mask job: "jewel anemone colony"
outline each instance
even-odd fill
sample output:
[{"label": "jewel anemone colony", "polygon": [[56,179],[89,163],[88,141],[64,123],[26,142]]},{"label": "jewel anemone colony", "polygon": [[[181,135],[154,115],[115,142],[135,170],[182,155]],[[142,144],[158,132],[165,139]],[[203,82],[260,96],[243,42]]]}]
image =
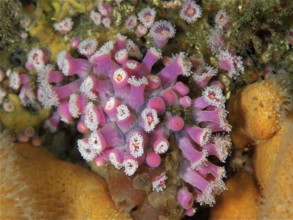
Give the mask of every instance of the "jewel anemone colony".
[{"label": "jewel anemone colony", "polygon": [[[37,48],[32,50],[29,54],[26,65],[27,69],[34,69],[38,74],[38,99],[45,108],[57,108],[51,117],[45,124],[55,131],[60,121],[67,123],[77,122],[77,130],[84,135],[77,143],[82,157],[87,161],[95,161],[97,165],[112,164],[115,168],[124,170],[125,174],[129,176],[136,175],[141,164],[147,164],[150,168],[165,167],[162,158],[175,147],[180,149],[182,160],[179,167],[178,174],[182,180],[178,183],[177,200],[187,215],[193,215],[195,211],[195,202],[212,206],[215,202],[215,196],[226,188],[223,179],[226,173],[224,168],[214,164],[215,158],[220,162],[225,162],[228,155],[231,143],[227,133],[232,129],[226,120],[225,99],[223,92],[223,83],[212,79],[217,74],[217,70],[203,63],[199,66],[194,66],[192,61],[184,52],[180,52],[170,57],[163,57],[159,48],[164,47],[175,34],[175,27],[168,21],[155,21],[155,9],[147,8],[138,14],[138,18],[134,15],[126,20],[127,28],[135,28],[139,19],[141,23],[135,31],[139,37],[146,34],[148,30],[153,41],[154,47],[149,48],[144,55],[133,41],[118,33],[115,39],[106,43],[97,50],[97,42],[93,39],[86,39],[80,42],[74,42],[80,57],[73,57],[68,51],[61,51],[57,58],[58,69],[47,63],[48,59],[46,51]],[[232,76],[242,61],[227,51],[221,51],[218,56],[220,67],[228,72]],[[201,15],[201,8],[192,1],[186,1],[179,15],[189,23],[195,22]],[[158,193],[168,187],[168,176],[163,172],[152,180],[152,189]],[[202,90],[202,96],[195,98],[191,98],[189,86],[180,80],[190,76],[193,82]],[[104,14],[100,12],[91,12],[91,18],[110,18],[110,8],[106,5],[102,6],[106,8]],[[165,64],[158,72],[153,66],[156,62]],[[176,143],[170,143],[170,136],[176,137]],[[22,76],[19,83],[25,85],[26,79]],[[104,21],[104,25],[110,26],[110,22]]]}]

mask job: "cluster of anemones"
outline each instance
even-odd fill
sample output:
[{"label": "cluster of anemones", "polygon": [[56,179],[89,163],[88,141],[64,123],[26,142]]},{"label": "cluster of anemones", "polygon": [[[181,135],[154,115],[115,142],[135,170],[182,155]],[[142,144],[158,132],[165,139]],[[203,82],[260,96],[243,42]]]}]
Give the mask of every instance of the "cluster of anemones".
[{"label": "cluster of anemones", "polygon": [[[118,33],[116,40],[107,42],[95,51],[97,45],[93,39],[87,39],[79,43],[78,50],[82,57],[77,58],[65,51],[60,52],[57,59],[58,71],[51,65],[47,65],[40,69],[37,69],[39,86],[38,91],[38,100],[47,108],[58,107],[46,124],[55,131],[60,120],[70,124],[77,120],[77,130],[85,135],[77,143],[82,157],[87,161],[94,161],[100,166],[109,163],[118,169],[123,169],[126,175],[131,176],[135,175],[140,165],[145,162],[150,168],[163,167],[162,160],[170,149],[169,136],[175,135],[178,147],[182,153],[182,159],[179,174],[183,182],[179,184],[178,201],[188,215],[193,215],[195,211],[193,201],[203,204],[214,205],[214,196],[225,188],[223,180],[225,170],[209,161],[208,157],[212,156],[224,162],[229,153],[230,139],[221,132],[230,132],[230,127],[226,119],[226,112],[224,108],[225,99],[222,92],[222,84],[218,82],[210,82],[213,77],[205,78],[201,84],[203,88],[202,95],[194,99],[189,96],[189,87],[184,83],[178,80],[178,76],[190,76],[194,68],[190,59],[182,52],[168,58],[165,66],[157,74],[153,73],[153,65],[162,58],[161,52],[154,48],[149,48],[144,57],[139,61],[133,57],[133,49],[127,46],[128,38]],[[164,190],[168,185],[168,176],[164,172],[152,180],[152,189],[158,192]],[[198,70],[202,75],[210,69],[215,72],[212,68],[202,66],[202,70]],[[187,119],[194,123],[186,123]],[[38,61],[37,57],[31,61]],[[142,54],[136,46],[138,53]]]},{"label": "cluster of anemones", "polygon": [[[134,30],[135,28],[135,32],[138,37],[141,37],[147,34],[148,30],[154,25],[156,15],[156,11],[154,8],[146,7],[138,13],[138,17],[135,15],[131,15],[127,17],[125,23],[125,27],[130,30]],[[140,25],[139,23],[140,20]]]},{"label": "cluster of anemones", "polygon": [[[10,88],[12,93],[18,94],[19,100],[22,106],[26,107],[30,107],[34,109],[38,109],[39,105],[36,94],[37,94],[37,89],[36,89],[34,76],[27,71],[23,69],[16,69],[14,70],[8,70],[5,74],[3,70],[0,73],[0,82],[5,80],[6,77],[9,83],[8,84]],[[42,48],[34,48],[27,54],[27,61],[25,65],[27,70],[42,70],[45,66],[48,61],[49,55],[47,50]],[[14,108],[12,103],[3,103],[3,109],[8,112],[12,112]],[[3,99],[7,94],[6,90],[4,88],[0,88],[0,103],[2,103]]]},{"label": "cluster of anemones", "polygon": [[[9,69],[5,71],[0,68],[0,111],[8,113],[14,114],[16,110],[19,111],[18,102],[11,100],[11,95],[17,95],[19,102],[23,107],[27,107],[31,109],[38,110],[41,106],[37,101],[36,92],[37,94],[37,89],[36,89],[33,76],[25,70],[21,69]],[[16,133],[16,140],[19,142],[30,142],[34,146],[41,146],[41,140],[37,132],[34,127],[28,127],[24,130]]]},{"label": "cluster of anemones", "polygon": [[[28,107],[37,108],[37,104],[36,91],[34,79],[33,75],[27,71],[23,69],[15,69],[13,70],[7,70],[5,74],[3,70],[0,74],[0,82],[5,80],[7,78],[9,83],[8,84],[10,88],[12,93],[18,94],[19,100],[23,107]],[[42,48],[34,48],[28,53],[27,57],[27,61],[25,65],[27,70],[34,70],[32,69],[38,70],[44,68],[48,60],[48,51]],[[3,92],[0,93],[4,94],[6,89],[2,89]],[[3,109],[9,111],[9,110],[5,108]],[[4,99],[2,97],[0,100]],[[0,95],[0,97],[2,96],[4,95]]]},{"label": "cluster of anemones", "polygon": [[[134,15],[132,15],[128,16],[125,22],[125,27],[130,30],[134,30],[135,28],[135,32],[138,37],[142,37],[146,35],[149,30],[149,34],[152,39],[155,46],[159,48],[163,47],[168,43],[169,39],[173,38],[175,35],[176,31],[173,25],[168,21],[164,20],[160,20],[155,22],[156,12],[155,8],[146,7],[138,13],[138,16]],[[139,19],[140,23],[139,25],[138,21]]]},{"label": "cluster of anemones", "polygon": [[242,59],[241,57],[236,55],[236,53],[225,50],[226,39],[225,38],[225,32],[229,28],[230,24],[230,19],[225,10],[221,9],[222,10],[219,10],[215,18],[215,27],[212,32],[209,38],[208,42],[213,53],[217,56],[218,60],[218,64],[220,69],[227,71],[229,77],[231,78],[235,78],[243,72],[244,70]]},{"label": "cluster of anemones", "polygon": [[17,136],[17,141],[20,142],[26,143],[29,142],[34,146],[40,146],[41,144],[41,140],[36,130],[32,127],[28,127],[23,131],[18,133]]},{"label": "cluster of anemones", "polygon": [[[8,95],[7,88],[5,88],[5,82],[8,78],[8,77],[11,73],[11,71],[5,71],[4,69],[0,69],[0,103],[1,109],[2,109],[6,112],[13,112],[15,108],[14,104],[10,101],[7,98]],[[10,85],[12,84],[10,83],[9,83]]]},{"label": "cluster of anemones", "polygon": [[213,53],[217,54],[219,51],[223,50],[224,46],[226,42],[225,36],[224,34],[227,29],[230,25],[230,18],[224,9],[220,9],[222,10],[219,10],[215,17],[215,28],[213,29],[208,41],[208,42]]},{"label": "cluster of anemones", "polygon": [[90,13],[90,17],[94,23],[94,24],[99,26],[99,25],[103,24],[104,27],[109,29],[111,27],[112,23],[112,8],[110,4],[104,2],[100,2],[100,3],[97,8],[97,10],[92,10]]}]

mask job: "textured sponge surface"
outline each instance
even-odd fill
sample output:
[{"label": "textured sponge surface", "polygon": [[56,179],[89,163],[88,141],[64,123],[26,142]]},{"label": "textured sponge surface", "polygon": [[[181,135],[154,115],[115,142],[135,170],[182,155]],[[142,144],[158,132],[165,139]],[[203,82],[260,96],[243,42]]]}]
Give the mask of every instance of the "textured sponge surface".
[{"label": "textured sponge surface", "polygon": [[127,215],[120,213],[115,207],[108,192],[107,186],[103,179],[79,166],[57,160],[43,148],[35,147],[25,144],[17,144],[13,145],[6,141],[6,135],[5,133],[0,136],[0,158],[1,164],[0,171],[1,175],[0,184],[0,218],[3,219],[120,219],[130,219]]}]

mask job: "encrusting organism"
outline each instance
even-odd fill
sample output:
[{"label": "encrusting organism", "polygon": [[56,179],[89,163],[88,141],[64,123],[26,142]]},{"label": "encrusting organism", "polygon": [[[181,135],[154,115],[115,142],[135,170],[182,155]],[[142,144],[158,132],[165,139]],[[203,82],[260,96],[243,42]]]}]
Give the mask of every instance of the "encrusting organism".
[{"label": "encrusting organism", "polygon": [[281,129],[272,139],[260,145],[256,146],[256,152],[254,160],[255,164],[256,176],[260,184],[263,191],[263,195],[260,207],[260,211],[258,217],[261,219],[275,219],[279,218],[286,219],[290,219],[292,216],[291,202],[292,204],[292,186],[293,174],[292,170],[293,146],[292,136],[293,126],[293,116],[292,111],[281,124]]},{"label": "encrusting organism", "polygon": [[[83,219],[87,218],[92,219],[131,219],[129,215],[118,211],[115,207],[108,192],[105,181],[100,177],[79,166],[62,161],[56,159],[42,147],[35,147],[28,144],[13,144],[8,131],[0,131],[0,155],[1,163],[0,170],[1,174],[0,183],[0,215],[1,219],[52,219],[60,218],[69,219]],[[96,208],[98,206],[103,208]]]},{"label": "encrusting organism", "polygon": [[[231,133],[231,137],[234,143],[236,148],[244,148],[247,144],[260,142],[272,138],[280,129],[280,124],[286,112],[287,104],[289,96],[281,80],[275,79],[269,79],[251,84],[238,91],[236,95],[231,98],[228,105],[228,109],[232,114],[229,114],[229,120],[234,128]],[[237,112],[242,114],[234,114]]]},{"label": "encrusting organism", "polygon": [[215,206],[211,211],[210,219],[256,219],[259,212],[259,206],[260,194],[257,187],[252,175],[249,174],[245,171],[241,171],[227,181],[227,191],[223,192],[219,197]]}]

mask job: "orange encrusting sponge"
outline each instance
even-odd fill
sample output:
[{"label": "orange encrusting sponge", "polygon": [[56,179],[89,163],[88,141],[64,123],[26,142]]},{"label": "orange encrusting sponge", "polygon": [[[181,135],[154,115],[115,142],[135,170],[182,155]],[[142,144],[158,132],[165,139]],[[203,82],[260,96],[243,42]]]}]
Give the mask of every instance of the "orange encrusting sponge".
[{"label": "orange encrusting sponge", "polygon": [[238,91],[236,95],[229,100],[228,107],[229,114],[228,118],[233,128],[231,134],[231,138],[234,143],[236,148],[244,148],[248,143],[253,143],[272,138],[280,129],[281,113],[284,112],[284,107],[285,95],[281,86],[278,86],[275,80],[268,80],[266,81],[258,82],[248,85],[239,91]]},{"label": "orange encrusting sponge", "polygon": [[258,203],[259,193],[253,178],[254,177],[244,171],[241,171],[235,175],[235,176],[228,180],[226,185],[228,189],[221,194],[216,202],[216,206],[211,209],[211,213],[210,220],[223,219],[227,220],[246,219],[256,219],[259,210]]},{"label": "orange encrusting sponge", "polygon": [[79,166],[62,161],[56,159],[44,149],[26,144],[17,144],[13,145],[6,141],[5,134],[0,135],[0,157],[1,165],[0,169],[1,173],[0,186],[0,219],[41,219],[45,220],[58,219],[78,219],[82,220],[87,219],[130,219],[129,216],[118,211],[115,207],[108,192],[107,185],[103,179],[87,170]]},{"label": "orange encrusting sponge", "polygon": [[256,151],[254,160],[255,166],[256,176],[263,190],[263,200],[259,215],[260,219],[292,219],[293,215],[292,207],[293,189],[293,140],[292,136],[293,132],[293,119],[292,114],[281,125],[281,131],[272,139],[261,145],[256,147]]}]

